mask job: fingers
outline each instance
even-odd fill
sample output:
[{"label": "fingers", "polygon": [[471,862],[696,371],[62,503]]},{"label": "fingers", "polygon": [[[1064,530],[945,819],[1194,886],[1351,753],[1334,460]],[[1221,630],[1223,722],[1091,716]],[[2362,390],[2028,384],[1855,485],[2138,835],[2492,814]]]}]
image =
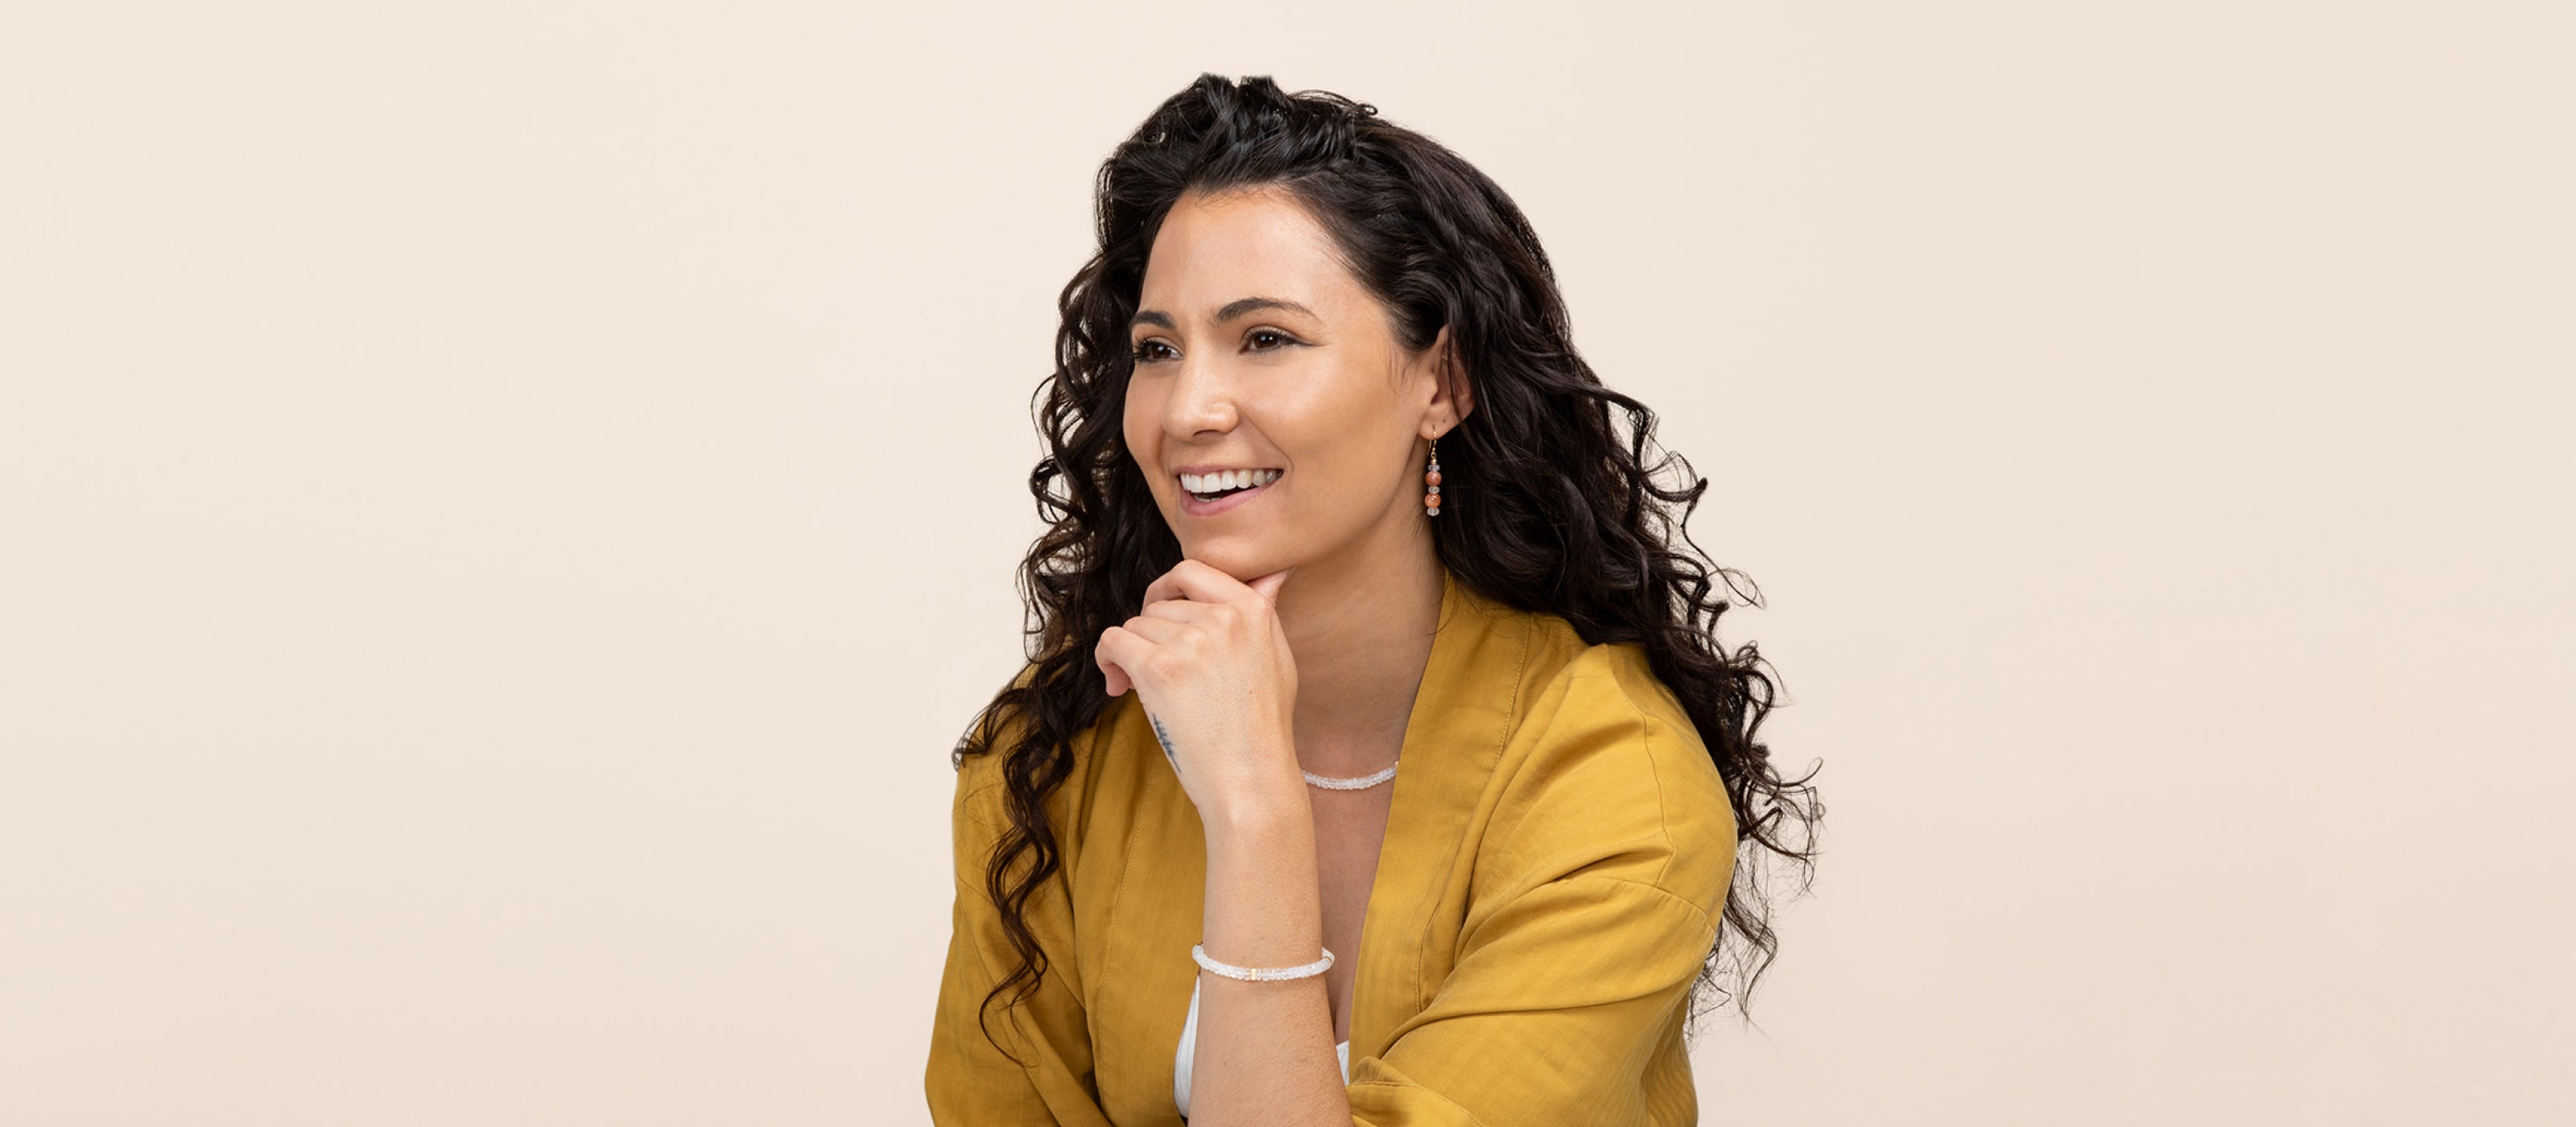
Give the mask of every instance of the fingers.
[{"label": "fingers", "polygon": [[1126,673],[1125,660],[1139,659],[1149,644],[1141,637],[1114,625],[1104,632],[1094,648],[1095,662],[1103,672],[1107,694],[1112,697],[1122,696],[1133,687],[1133,679]]},{"label": "fingers", "polygon": [[1189,633],[1192,624],[1202,620],[1208,608],[1178,601],[1170,601],[1158,606],[1188,608],[1184,610],[1158,612],[1149,606],[1147,613],[1128,620],[1120,626],[1128,632],[1142,637],[1157,646],[1170,644],[1182,634]]},{"label": "fingers", "polygon": [[1167,599],[1145,604],[1138,618],[1159,622],[1178,624],[1193,624],[1219,627],[1237,611],[1225,604],[1200,602],[1183,599]]},{"label": "fingers", "polygon": [[1248,584],[1213,566],[1198,560],[1186,559],[1150,583],[1141,600],[1149,612],[1159,604],[1170,602],[1189,602],[1221,605],[1240,602],[1257,595],[1266,603],[1275,603],[1277,592],[1295,568],[1286,568],[1255,578]]},{"label": "fingers", "polygon": [[1219,603],[1242,597],[1249,590],[1244,584],[1218,568],[1199,560],[1187,558],[1148,585],[1142,601],[1148,605],[1167,599],[1187,599],[1200,602]]},{"label": "fingers", "polygon": [[1164,660],[1162,647],[1179,643],[1174,649],[1185,654],[1196,650],[1183,636],[1193,632],[1188,624],[1160,618],[1138,616],[1121,625],[1107,628],[1095,646],[1095,663],[1103,670],[1108,696],[1121,696],[1134,686],[1134,673],[1151,668],[1153,662]]},{"label": "fingers", "polygon": [[1277,592],[1293,568],[1262,575],[1248,584],[1203,561],[1186,558],[1147,586],[1138,615],[1105,631],[1095,649],[1095,661],[1103,669],[1106,691],[1116,697],[1135,687],[1135,674],[1147,671],[1150,662],[1164,660],[1196,661],[1195,653],[1203,637],[1240,638],[1242,629],[1268,617]]}]

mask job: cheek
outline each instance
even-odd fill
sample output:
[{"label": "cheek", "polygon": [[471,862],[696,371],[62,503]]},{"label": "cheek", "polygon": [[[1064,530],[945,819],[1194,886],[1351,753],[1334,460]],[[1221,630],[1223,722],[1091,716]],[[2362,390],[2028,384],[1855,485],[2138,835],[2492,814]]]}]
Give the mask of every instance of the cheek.
[{"label": "cheek", "polygon": [[1162,459],[1162,433],[1153,406],[1140,406],[1130,399],[1122,420],[1122,439],[1131,462],[1145,480],[1148,493],[1158,508],[1177,504],[1177,483],[1169,491],[1158,469]]},{"label": "cheek", "polygon": [[1122,420],[1122,440],[1130,454],[1137,462],[1140,468],[1150,466],[1155,459],[1157,435],[1155,429],[1143,423],[1152,416],[1147,408],[1132,398],[1125,405]]}]

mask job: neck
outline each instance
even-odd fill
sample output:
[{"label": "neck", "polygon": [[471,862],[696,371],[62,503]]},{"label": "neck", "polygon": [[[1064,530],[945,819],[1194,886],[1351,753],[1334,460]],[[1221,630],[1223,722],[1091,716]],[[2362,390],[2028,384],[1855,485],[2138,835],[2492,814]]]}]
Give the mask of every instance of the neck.
[{"label": "neck", "polygon": [[1425,533],[1396,549],[1368,555],[1354,553],[1300,564],[1280,593],[1276,610],[1296,660],[1298,688],[1293,720],[1296,753],[1304,771],[1346,778],[1374,773],[1392,762],[1401,742],[1430,653],[1444,589],[1444,573]]}]

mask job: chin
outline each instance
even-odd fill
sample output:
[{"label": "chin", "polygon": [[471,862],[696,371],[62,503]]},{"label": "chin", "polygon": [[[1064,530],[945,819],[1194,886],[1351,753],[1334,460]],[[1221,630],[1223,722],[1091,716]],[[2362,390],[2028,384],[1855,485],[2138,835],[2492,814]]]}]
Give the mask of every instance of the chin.
[{"label": "chin", "polygon": [[1185,546],[1183,550],[1184,558],[1203,562],[1239,579],[1262,574],[1257,571],[1247,571],[1245,565],[1247,560],[1243,553],[1217,549]]},{"label": "chin", "polygon": [[1223,546],[1185,545],[1182,553],[1184,558],[1199,561],[1215,568],[1240,581],[1246,581],[1279,569],[1286,564],[1267,565],[1262,557],[1249,551]]}]

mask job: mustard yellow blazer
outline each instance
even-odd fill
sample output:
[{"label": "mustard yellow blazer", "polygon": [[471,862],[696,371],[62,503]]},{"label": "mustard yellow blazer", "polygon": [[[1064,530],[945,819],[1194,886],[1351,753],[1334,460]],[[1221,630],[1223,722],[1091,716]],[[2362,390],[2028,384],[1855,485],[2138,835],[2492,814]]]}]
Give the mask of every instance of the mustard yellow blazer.
[{"label": "mustard yellow blazer", "polygon": [[[1634,644],[1587,645],[1562,617],[1520,611],[1487,599],[1448,574],[1434,643],[1405,733],[1357,961],[1350,1028],[1348,1097],[1358,1125],[1671,1125],[1697,1122],[1697,1098],[1683,1039],[1684,999],[1716,935],[1735,860],[1735,821],[1720,778],[1692,721]],[[935,1013],[925,1082],[937,1124],[1177,1125],[1173,1062],[1198,971],[1189,950],[1200,938],[1205,857],[1202,825],[1131,693],[1113,704],[1077,746],[1073,773],[1049,801],[1062,867],[1028,902],[1027,918],[1052,961],[1040,991],[1008,1016],[996,1003],[990,1025],[1029,1068],[996,1052],[977,1025],[978,1004],[1014,961],[983,879],[1004,815],[1000,752],[966,759],[954,790],[954,926]]]}]

